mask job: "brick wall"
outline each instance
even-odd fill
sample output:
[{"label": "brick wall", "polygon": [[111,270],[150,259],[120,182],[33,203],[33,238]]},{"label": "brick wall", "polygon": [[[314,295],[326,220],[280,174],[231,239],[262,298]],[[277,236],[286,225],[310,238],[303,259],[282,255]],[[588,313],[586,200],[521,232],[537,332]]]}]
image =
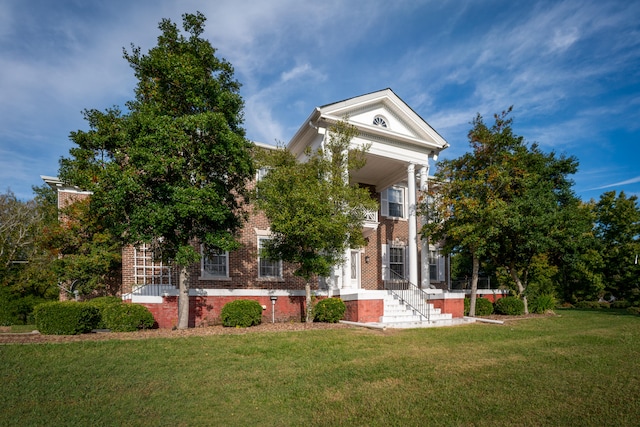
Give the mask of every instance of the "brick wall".
[{"label": "brick wall", "polygon": [[346,309],[345,316],[345,320],[356,322],[379,322],[380,317],[384,315],[384,300],[379,299],[377,300],[357,300],[345,301]]},{"label": "brick wall", "polygon": [[[275,314],[275,322],[301,322],[305,316],[305,296],[279,296],[274,307],[269,296],[258,295],[256,296],[190,296],[189,327],[200,327],[221,324],[221,311],[226,303],[239,299],[256,300],[264,307],[262,317],[262,323],[272,323],[272,314]],[[178,301],[176,296],[162,297],[162,303],[138,303],[148,308],[155,318],[158,328],[172,328],[177,325],[178,317]]]}]

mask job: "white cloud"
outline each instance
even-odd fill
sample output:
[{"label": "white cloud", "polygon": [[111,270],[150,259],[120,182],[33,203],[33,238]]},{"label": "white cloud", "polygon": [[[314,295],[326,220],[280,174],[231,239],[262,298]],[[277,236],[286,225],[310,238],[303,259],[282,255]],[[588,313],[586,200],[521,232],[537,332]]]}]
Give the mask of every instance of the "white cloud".
[{"label": "white cloud", "polygon": [[607,188],[618,187],[619,187],[640,182],[640,176],[638,176],[633,178],[618,182],[611,184],[604,185],[599,187],[593,188],[593,190],[599,190]]}]

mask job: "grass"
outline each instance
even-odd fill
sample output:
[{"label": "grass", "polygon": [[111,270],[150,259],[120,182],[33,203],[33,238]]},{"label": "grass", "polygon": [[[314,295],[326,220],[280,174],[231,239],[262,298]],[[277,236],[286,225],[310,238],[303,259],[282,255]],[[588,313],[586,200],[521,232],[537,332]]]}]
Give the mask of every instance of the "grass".
[{"label": "grass", "polygon": [[638,425],[640,418],[640,373],[637,368],[640,354],[640,318],[614,311],[560,311],[558,316],[514,321],[501,326],[481,324],[448,328],[406,330],[385,332],[357,329],[235,335],[130,341],[110,341],[0,346],[0,425],[95,425],[178,425],[360,426],[489,425],[548,426],[565,425]]}]

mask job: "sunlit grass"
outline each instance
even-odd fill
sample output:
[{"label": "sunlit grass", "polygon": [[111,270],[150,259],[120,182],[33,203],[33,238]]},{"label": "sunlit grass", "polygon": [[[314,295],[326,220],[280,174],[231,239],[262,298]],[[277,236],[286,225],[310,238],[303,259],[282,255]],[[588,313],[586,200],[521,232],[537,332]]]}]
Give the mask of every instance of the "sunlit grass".
[{"label": "sunlit grass", "polygon": [[350,329],[125,341],[110,341],[0,346],[1,404],[0,425],[267,425],[271,426],[324,425],[397,426],[417,425],[636,425],[640,416],[640,374],[637,369],[640,353],[640,317],[598,312],[562,311],[559,316],[515,321],[501,326],[480,324],[450,328],[382,331]]}]

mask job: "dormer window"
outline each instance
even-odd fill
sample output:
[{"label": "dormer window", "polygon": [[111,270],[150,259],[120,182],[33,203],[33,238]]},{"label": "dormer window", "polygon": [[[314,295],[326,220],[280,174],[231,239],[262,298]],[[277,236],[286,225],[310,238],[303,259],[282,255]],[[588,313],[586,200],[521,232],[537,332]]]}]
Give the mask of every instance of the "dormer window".
[{"label": "dormer window", "polygon": [[387,128],[387,122],[385,118],[381,116],[375,116],[373,120],[373,125],[382,127]]}]

